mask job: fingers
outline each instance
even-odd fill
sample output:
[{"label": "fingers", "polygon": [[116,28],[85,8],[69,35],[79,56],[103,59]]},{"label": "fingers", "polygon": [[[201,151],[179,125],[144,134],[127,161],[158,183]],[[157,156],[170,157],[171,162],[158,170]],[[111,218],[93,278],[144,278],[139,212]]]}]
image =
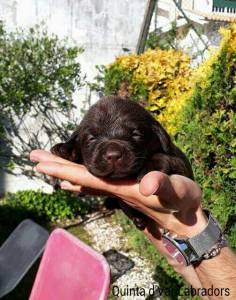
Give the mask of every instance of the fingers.
[{"label": "fingers", "polygon": [[[36,166],[36,170],[41,173],[64,180],[65,181],[69,182],[74,185],[84,186],[82,187],[88,188],[105,191],[105,192],[112,193],[118,188],[117,185],[112,184],[94,176],[82,165],[72,163],[72,164],[49,161],[42,161]],[[72,186],[68,186],[68,189],[73,188]]]},{"label": "fingers", "polygon": [[[56,177],[60,179],[80,185],[85,185],[82,183],[86,183],[94,177],[95,178],[92,174],[90,174],[84,166],[77,164],[71,163],[62,163],[60,158],[54,158],[53,157],[51,161],[43,160],[48,156],[43,154],[42,161],[41,159],[38,165],[37,163],[36,169],[38,172],[43,173],[50,176]],[[51,157],[49,154],[49,158]]]},{"label": "fingers", "polygon": [[[94,176],[83,166],[76,164],[66,164],[57,162],[47,161],[42,161],[36,166],[36,170],[41,173],[61,179],[69,182],[73,185],[78,186],[82,186],[88,188],[104,191],[115,195],[125,200],[129,204],[141,210],[144,207],[159,209],[166,211],[166,208],[163,208],[163,205],[160,205],[159,201],[157,196],[152,196],[146,197],[140,194],[139,189],[139,185],[134,181],[118,181],[114,184],[103,180]],[[69,190],[77,190],[77,187],[67,186]],[[43,153],[44,158],[48,154]],[[42,158],[40,155],[40,159]]]},{"label": "fingers", "polygon": [[72,162],[55,155],[50,152],[44,150],[38,149],[31,151],[30,156],[30,160],[33,162],[56,162],[71,165],[76,165],[76,164]]},{"label": "fingers", "polygon": [[174,189],[170,180],[170,178],[168,175],[158,171],[152,171],[144,176],[141,181],[139,186],[139,190],[141,194],[147,197],[151,195],[157,195],[159,199],[156,199],[156,203],[161,207],[166,208],[173,211],[177,211],[179,210],[178,203],[178,197]]},{"label": "fingers", "polygon": [[78,192],[86,195],[103,196],[109,196],[112,195],[108,193],[100,190],[88,188],[84,187],[80,185],[76,185],[71,183],[72,182],[66,181],[65,180],[61,182],[61,185],[60,185],[63,190],[66,190],[74,192]]},{"label": "fingers", "polygon": [[[165,177],[165,174],[160,172],[154,171],[147,173],[141,180],[139,189],[141,193],[145,196],[147,196],[155,194],[158,189],[160,184],[159,181],[161,181],[163,176]],[[165,179],[164,177],[163,179]]]},{"label": "fingers", "polygon": [[81,185],[75,185],[71,183],[68,181],[62,181],[60,185],[61,189],[70,191],[75,192],[76,192],[80,193],[82,188]]},{"label": "fingers", "polygon": [[179,175],[175,175],[169,176],[161,172],[157,171],[152,171],[143,177],[140,183],[139,189],[141,194],[147,196],[153,195],[153,194],[157,195],[160,202],[164,207],[173,209],[174,210],[180,210],[186,207],[198,207],[201,197],[201,191],[197,184],[190,179],[186,177]]},{"label": "fingers", "polygon": [[[39,172],[70,182],[72,185],[67,186],[68,189],[76,192],[81,191],[81,186],[87,188],[104,191],[112,194],[124,200],[129,205],[145,214],[156,221],[162,226],[173,225],[173,216],[169,213],[178,211],[183,212],[179,215],[175,215],[178,219],[183,218],[189,223],[188,216],[189,208],[193,207],[195,211],[199,206],[199,189],[195,183],[191,180],[182,176],[178,175],[169,176],[160,172],[151,172],[148,174],[141,180],[140,185],[134,181],[116,181],[114,184],[112,181],[108,182],[94,176],[83,166],[76,164],[67,164],[56,162],[41,161],[36,168]],[[155,195],[147,195],[156,190]],[[174,220],[178,223],[180,221]]]},{"label": "fingers", "polygon": [[141,193],[142,194],[146,196],[153,195],[153,194],[158,195],[160,201],[162,201],[168,203],[170,202],[170,198],[173,203],[173,204],[178,200],[177,195],[174,189],[173,188],[171,180],[170,182],[170,178],[167,174],[157,171],[152,171],[144,176],[141,181],[139,189]]},{"label": "fingers", "polygon": [[186,177],[179,175],[173,175],[169,177],[173,188],[177,197],[178,200],[179,198],[179,206],[180,210],[183,210],[186,206],[187,205],[189,209],[191,208],[193,209],[197,209],[200,205],[202,196],[202,192],[200,188],[197,184],[197,183],[190,179]]}]

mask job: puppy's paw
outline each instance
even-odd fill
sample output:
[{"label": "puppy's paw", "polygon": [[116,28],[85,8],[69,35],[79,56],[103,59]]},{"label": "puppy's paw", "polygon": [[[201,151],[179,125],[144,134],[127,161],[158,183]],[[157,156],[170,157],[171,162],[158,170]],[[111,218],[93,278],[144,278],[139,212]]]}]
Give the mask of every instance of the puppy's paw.
[{"label": "puppy's paw", "polygon": [[55,145],[50,149],[51,153],[58,156],[71,161],[72,159],[71,155],[72,157],[73,146],[71,144],[67,143],[59,143]]},{"label": "puppy's paw", "polygon": [[134,216],[132,219],[132,220],[134,224],[139,230],[143,230],[147,227],[148,221],[148,216],[147,218],[144,214],[143,216]]},{"label": "puppy's paw", "polygon": [[61,189],[60,184],[60,180],[54,177],[50,179],[50,183],[52,186],[54,191],[57,191]]}]

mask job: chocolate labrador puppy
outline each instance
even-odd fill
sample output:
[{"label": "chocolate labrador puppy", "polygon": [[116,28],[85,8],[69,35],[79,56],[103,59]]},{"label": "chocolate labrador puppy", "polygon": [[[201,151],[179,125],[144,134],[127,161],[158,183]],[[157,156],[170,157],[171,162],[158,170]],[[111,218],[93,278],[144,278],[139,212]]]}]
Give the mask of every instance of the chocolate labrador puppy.
[{"label": "chocolate labrador puppy", "polygon": [[[136,102],[116,96],[104,97],[91,107],[75,131],[65,143],[56,144],[51,150],[52,153],[66,159],[80,164],[84,164],[92,174],[98,177],[113,179],[135,179],[140,180],[148,171],[157,170],[163,172],[169,175],[174,174],[179,174],[193,179],[193,173],[189,162],[184,154],[173,143],[164,128],[156,121],[152,115]],[[138,227],[144,227],[140,223]]]}]

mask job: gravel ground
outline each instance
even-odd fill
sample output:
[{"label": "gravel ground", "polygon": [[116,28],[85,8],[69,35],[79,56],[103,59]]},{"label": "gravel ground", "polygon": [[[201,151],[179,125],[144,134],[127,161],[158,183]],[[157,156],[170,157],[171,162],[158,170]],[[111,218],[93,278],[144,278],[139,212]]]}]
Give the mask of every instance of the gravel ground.
[{"label": "gravel ground", "polygon": [[[153,286],[157,287],[157,283],[153,280],[152,275],[152,269],[149,262],[145,259],[141,257],[134,251],[128,249],[128,244],[123,232],[121,226],[116,224],[112,224],[109,222],[109,218],[99,218],[101,219],[96,219],[86,224],[85,224],[84,228],[90,236],[93,243],[93,248],[102,253],[110,249],[114,249],[127,256],[135,262],[135,266],[125,274],[119,278],[114,282],[112,287],[114,299],[119,300],[145,300],[152,290]],[[142,295],[145,293],[145,296]],[[129,289],[134,288],[131,290]]]}]

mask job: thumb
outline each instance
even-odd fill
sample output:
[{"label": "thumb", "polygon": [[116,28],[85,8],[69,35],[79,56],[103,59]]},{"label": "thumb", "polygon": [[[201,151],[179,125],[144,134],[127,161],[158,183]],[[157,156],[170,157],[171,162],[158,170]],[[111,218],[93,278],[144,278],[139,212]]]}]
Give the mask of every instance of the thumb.
[{"label": "thumb", "polygon": [[160,202],[163,206],[172,210],[179,210],[178,203],[178,197],[174,189],[171,181],[169,176],[167,174],[157,171],[152,171],[145,175],[142,179],[140,183],[139,188],[140,193],[144,195],[144,196],[157,195]]}]

